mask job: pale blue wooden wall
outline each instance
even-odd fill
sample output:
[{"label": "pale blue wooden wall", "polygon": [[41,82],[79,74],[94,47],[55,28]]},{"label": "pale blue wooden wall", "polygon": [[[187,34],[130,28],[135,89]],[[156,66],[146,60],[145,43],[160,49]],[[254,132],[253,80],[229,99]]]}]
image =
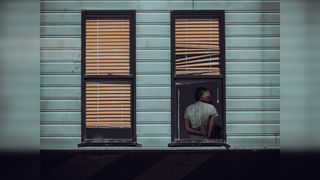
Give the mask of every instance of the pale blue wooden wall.
[{"label": "pale blue wooden wall", "polygon": [[227,141],[234,148],[279,148],[280,118],[280,50],[279,45],[280,27],[279,1],[221,1],[193,1],[189,0],[177,1],[162,0],[158,1],[104,1],[100,0],[92,1],[66,1],[42,0],[41,5],[41,149],[60,148],[76,148],[80,140],[80,73],[81,43],[80,13],[81,9],[99,10],[132,9],[137,10],[137,118],[137,132],[138,142],[145,146],[167,147],[171,137],[170,116],[170,10],[194,10],[217,9],[226,11],[226,48],[227,82]]}]

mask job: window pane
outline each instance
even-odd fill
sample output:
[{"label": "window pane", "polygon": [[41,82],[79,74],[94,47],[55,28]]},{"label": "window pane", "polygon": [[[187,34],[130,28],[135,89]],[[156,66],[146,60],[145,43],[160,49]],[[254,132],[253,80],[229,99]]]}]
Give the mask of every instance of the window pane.
[{"label": "window pane", "polygon": [[[176,103],[175,107],[177,111],[175,120],[177,121],[176,139],[190,139],[197,140],[208,139],[206,136],[195,135],[187,132],[185,128],[185,117],[187,117],[190,122],[190,126],[195,129],[203,131],[208,131],[209,127],[209,123],[212,111],[216,112],[216,118],[212,136],[209,139],[222,139],[223,114],[222,109],[222,103],[221,80],[200,80],[177,80],[175,84],[176,93]],[[196,99],[196,93],[199,88],[203,88],[207,90],[209,94],[210,100],[204,103]]]},{"label": "window pane", "polygon": [[131,83],[117,83],[95,82],[87,82],[86,85],[86,127],[122,127],[131,128]]},{"label": "window pane", "polygon": [[130,45],[129,41],[130,37],[130,20],[125,18],[121,19],[104,19],[86,20],[86,75],[130,75],[130,62],[129,64],[130,56]]},{"label": "window pane", "polygon": [[219,19],[185,19],[179,18],[175,20],[175,75],[220,75],[220,62],[219,23]]}]

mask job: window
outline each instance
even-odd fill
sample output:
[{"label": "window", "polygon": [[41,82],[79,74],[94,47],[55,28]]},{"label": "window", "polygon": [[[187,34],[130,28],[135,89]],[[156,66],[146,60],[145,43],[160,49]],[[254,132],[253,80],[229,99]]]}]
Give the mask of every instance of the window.
[{"label": "window", "polygon": [[168,146],[180,146],[223,145],[227,147],[226,143],[225,106],[225,52],[224,15],[224,11],[171,11],[171,64],[172,104],[172,142]]},{"label": "window", "polygon": [[136,141],[135,124],[135,43],[135,11],[83,11],[82,14],[82,143],[78,146],[101,145],[137,145]]}]

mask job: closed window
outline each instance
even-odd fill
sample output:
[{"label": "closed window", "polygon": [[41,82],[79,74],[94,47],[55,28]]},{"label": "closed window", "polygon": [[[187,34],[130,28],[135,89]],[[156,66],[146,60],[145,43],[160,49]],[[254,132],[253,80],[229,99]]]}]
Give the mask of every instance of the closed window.
[{"label": "closed window", "polygon": [[136,145],[135,120],[135,11],[83,11],[82,14],[82,141],[81,146],[90,145]]}]

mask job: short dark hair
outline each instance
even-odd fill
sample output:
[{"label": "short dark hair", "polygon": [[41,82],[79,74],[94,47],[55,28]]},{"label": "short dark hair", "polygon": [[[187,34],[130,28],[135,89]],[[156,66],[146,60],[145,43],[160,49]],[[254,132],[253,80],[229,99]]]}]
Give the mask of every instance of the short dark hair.
[{"label": "short dark hair", "polygon": [[204,87],[200,87],[196,89],[198,90],[195,91],[195,100],[198,101],[199,101],[201,97],[202,97],[204,92],[208,91],[208,89]]}]

